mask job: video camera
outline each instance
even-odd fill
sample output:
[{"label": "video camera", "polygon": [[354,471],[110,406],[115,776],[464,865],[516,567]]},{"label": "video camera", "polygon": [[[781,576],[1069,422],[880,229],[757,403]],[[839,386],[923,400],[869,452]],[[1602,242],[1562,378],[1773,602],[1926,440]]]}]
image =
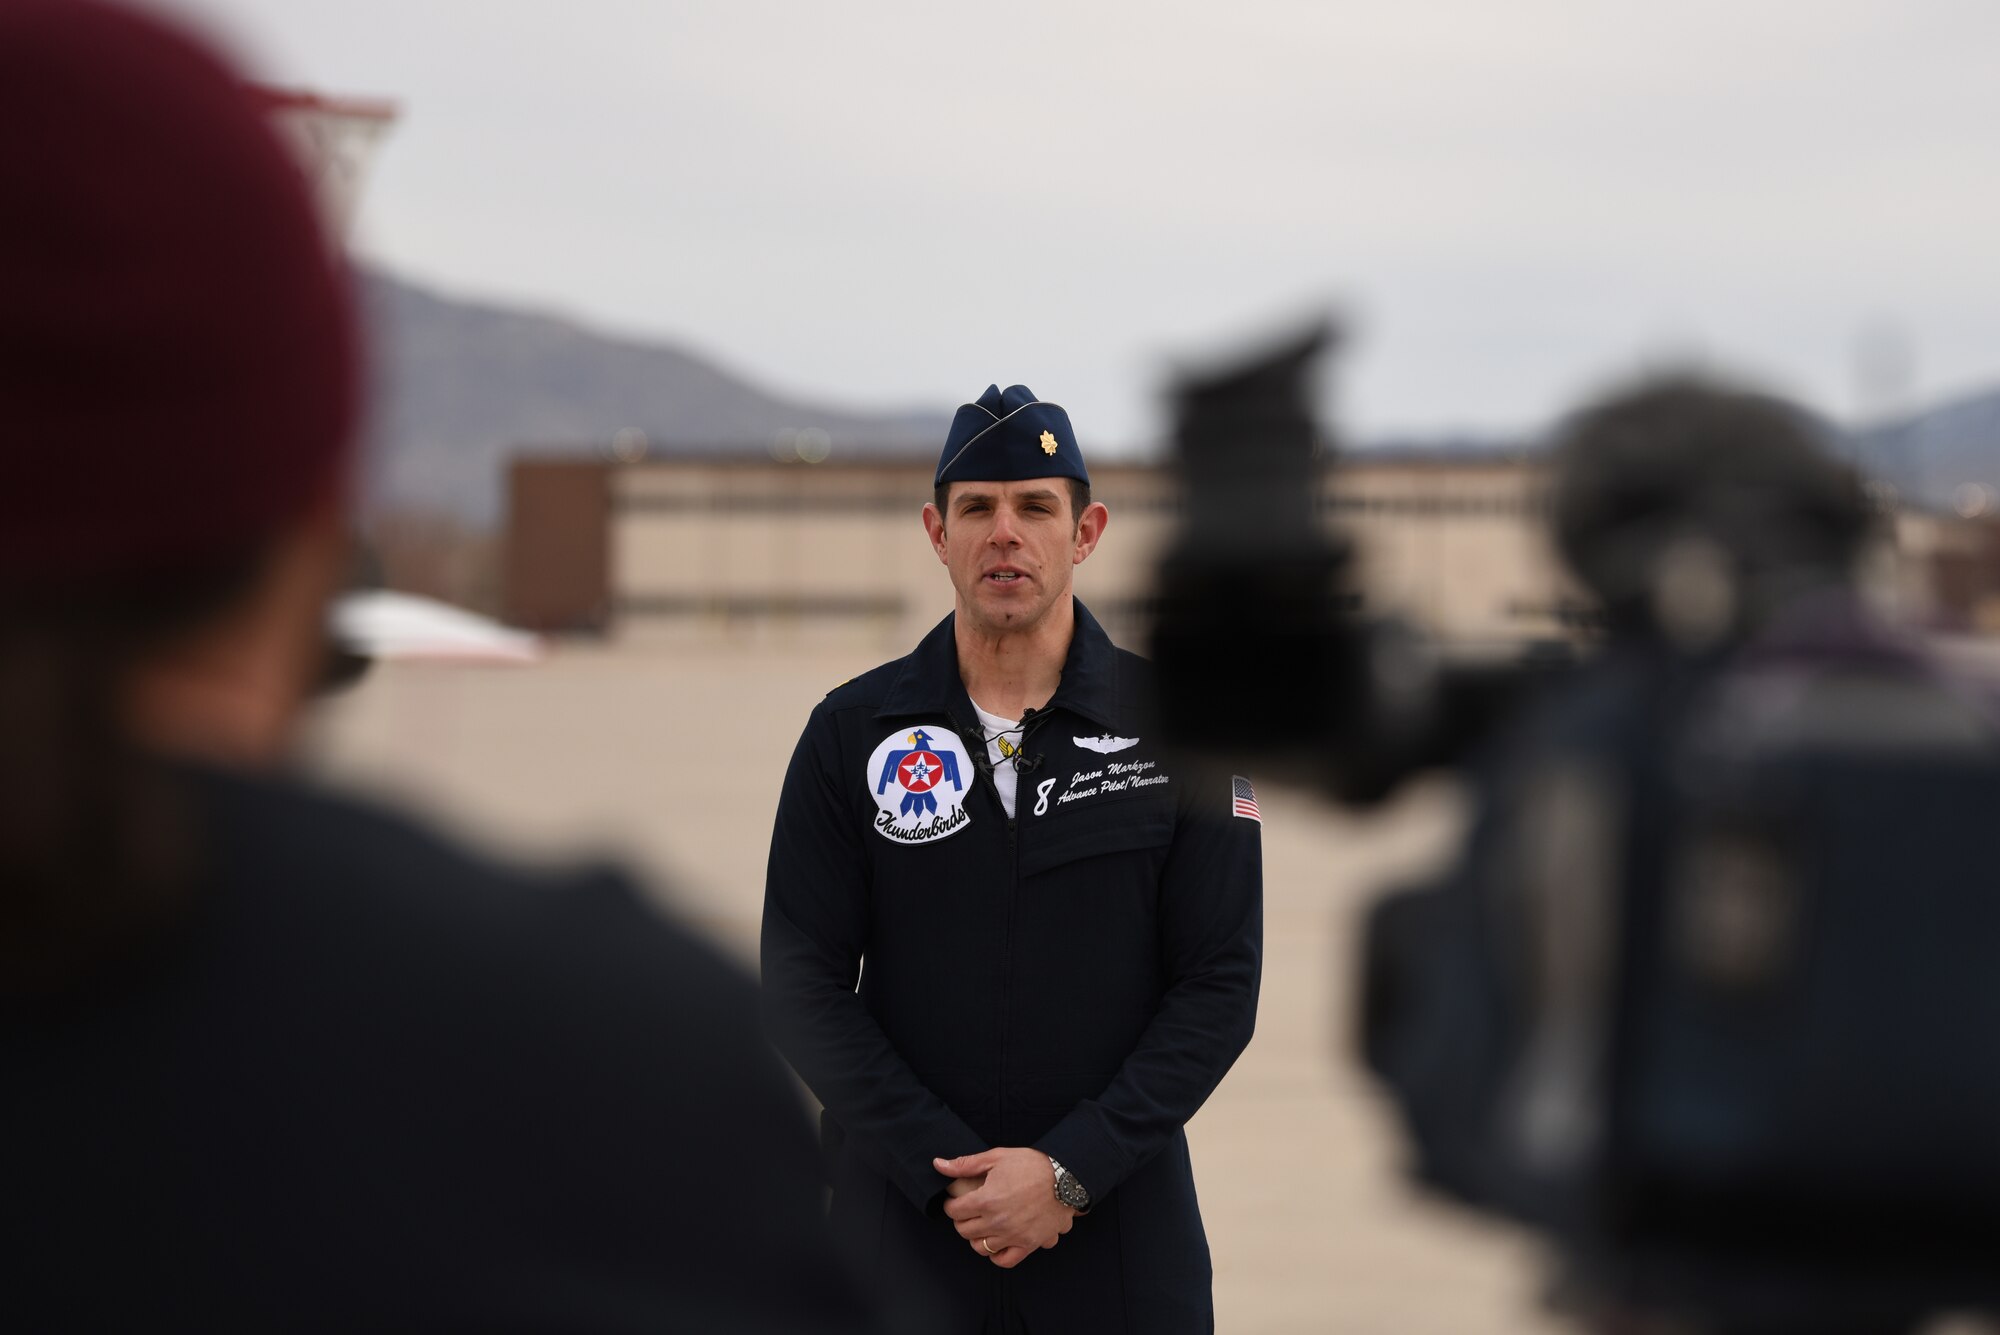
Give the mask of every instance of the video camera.
[{"label": "video camera", "polygon": [[1776,401],[1703,381],[1659,381],[1579,414],[1554,450],[1550,516],[1558,548],[1602,608],[1602,640],[1569,664],[1538,657],[1470,667],[1363,605],[1352,546],[1322,518],[1323,475],[1335,452],[1314,421],[1312,375],[1336,340],[1324,325],[1225,370],[1186,377],[1175,392],[1183,520],[1161,566],[1153,646],[1167,722],[1180,742],[1365,803],[1433,766],[1458,769],[1477,795],[1478,817],[1455,868],[1443,881],[1382,898],[1366,931],[1361,1047],[1405,1117],[1419,1180],[1476,1208],[1531,1224],[1556,1242],[1582,1314],[1648,1313],[1719,1331],[1898,1331],[1941,1309],[2000,1307],[2000,893],[1986,822],[2000,812],[2000,709],[1868,612],[1852,571],[1881,523],[1855,476],[1826,454],[1801,416]]}]

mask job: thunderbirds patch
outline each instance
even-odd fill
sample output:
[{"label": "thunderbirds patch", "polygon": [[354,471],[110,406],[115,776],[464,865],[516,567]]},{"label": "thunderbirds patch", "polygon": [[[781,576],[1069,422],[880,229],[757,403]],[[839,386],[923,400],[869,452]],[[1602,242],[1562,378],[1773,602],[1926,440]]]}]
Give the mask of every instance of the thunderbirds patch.
[{"label": "thunderbirds patch", "polygon": [[867,780],[879,810],[872,824],[877,833],[894,842],[910,844],[929,842],[949,836],[971,823],[963,802],[975,772],[956,735],[942,728],[934,732],[921,727],[891,735],[878,745],[867,764]]}]

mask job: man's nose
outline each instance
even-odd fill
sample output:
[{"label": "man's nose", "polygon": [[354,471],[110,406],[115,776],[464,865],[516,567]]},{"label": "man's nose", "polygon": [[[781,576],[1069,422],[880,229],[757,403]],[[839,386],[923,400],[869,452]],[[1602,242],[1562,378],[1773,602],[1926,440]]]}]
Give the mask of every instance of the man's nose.
[{"label": "man's nose", "polygon": [[1012,546],[1020,544],[1015,518],[1007,508],[999,508],[996,512],[995,521],[989,540],[997,546]]}]

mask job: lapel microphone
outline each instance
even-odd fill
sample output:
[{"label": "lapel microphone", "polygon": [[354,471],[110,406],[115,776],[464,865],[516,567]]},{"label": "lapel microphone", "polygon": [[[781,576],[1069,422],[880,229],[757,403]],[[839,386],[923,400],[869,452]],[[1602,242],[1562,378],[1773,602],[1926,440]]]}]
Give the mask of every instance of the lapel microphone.
[{"label": "lapel microphone", "polygon": [[1048,706],[1041,709],[1029,708],[1024,711],[1021,722],[1021,748],[1015,759],[1017,773],[1030,774],[1039,769],[1044,761],[1044,754],[1038,753],[1029,758],[1024,749],[1034,730],[1048,718]]},{"label": "lapel microphone", "polygon": [[970,732],[959,728],[958,734],[963,745],[976,770],[990,778],[994,772],[994,766],[988,753],[988,744],[982,729]]},{"label": "lapel microphone", "polygon": [[[1047,714],[1031,708],[1024,711],[1021,722],[1021,745],[1009,759],[1019,774],[1030,774],[1041,768],[1045,758],[1043,754],[1027,755],[1025,747],[1032,726],[1045,721]],[[979,772],[992,776],[997,767],[988,753],[989,739],[985,736],[983,727],[969,731],[960,726],[957,731],[969,754],[975,767]]]}]

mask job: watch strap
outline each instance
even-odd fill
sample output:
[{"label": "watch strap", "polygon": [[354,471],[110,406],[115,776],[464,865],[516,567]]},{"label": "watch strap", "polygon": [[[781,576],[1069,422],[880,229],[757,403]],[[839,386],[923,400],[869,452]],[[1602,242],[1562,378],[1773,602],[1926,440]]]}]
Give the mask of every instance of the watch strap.
[{"label": "watch strap", "polygon": [[1057,1199],[1080,1214],[1087,1213],[1090,1205],[1090,1194],[1079,1179],[1052,1156],[1048,1156],[1054,1175],[1054,1188]]}]

